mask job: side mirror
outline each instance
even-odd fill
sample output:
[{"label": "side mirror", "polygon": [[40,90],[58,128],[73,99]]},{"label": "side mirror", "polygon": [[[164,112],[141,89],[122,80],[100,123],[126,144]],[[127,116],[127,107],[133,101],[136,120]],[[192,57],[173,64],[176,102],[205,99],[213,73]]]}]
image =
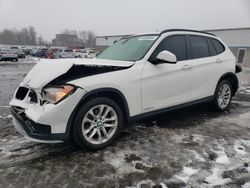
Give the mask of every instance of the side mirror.
[{"label": "side mirror", "polygon": [[156,59],[163,62],[170,63],[176,63],[177,61],[176,55],[166,50],[165,50],[161,52],[157,55]]}]

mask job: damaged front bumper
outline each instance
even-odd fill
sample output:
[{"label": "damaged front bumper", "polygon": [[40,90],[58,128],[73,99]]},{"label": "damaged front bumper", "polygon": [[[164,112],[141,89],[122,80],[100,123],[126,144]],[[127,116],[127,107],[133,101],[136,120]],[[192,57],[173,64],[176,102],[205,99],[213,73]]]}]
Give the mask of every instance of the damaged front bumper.
[{"label": "damaged front bumper", "polygon": [[[44,104],[40,103],[39,95],[38,95],[37,103],[31,103],[30,101],[29,92],[27,92],[27,97],[23,97],[22,101],[18,96],[17,98],[17,92],[15,93],[14,98],[10,101],[12,116],[13,114],[13,123],[17,131],[21,134],[26,138],[32,141],[44,143],[58,143],[69,140],[70,132],[67,128],[70,116],[82,97],[87,92],[81,88],[77,88],[75,92],[71,95],[66,98],[58,104],[50,104],[46,103]],[[32,89],[28,88],[29,90],[34,92]],[[20,87],[25,87],[21,85]]]},{"label": "damaged front bumper", "polygon": [[67,134],[61,133],[63,134],[52,134],[51,131],[51,126],[49,125],[40,124],[33,121],[27,117],[24,111],[24,109],[13,106],[11,108],[11,112],[13,116],[13,123],[17,131],[21,134],[27,139],[32,141],[44,143],[59,143],[67,140],[68,139],[66,135]]}]

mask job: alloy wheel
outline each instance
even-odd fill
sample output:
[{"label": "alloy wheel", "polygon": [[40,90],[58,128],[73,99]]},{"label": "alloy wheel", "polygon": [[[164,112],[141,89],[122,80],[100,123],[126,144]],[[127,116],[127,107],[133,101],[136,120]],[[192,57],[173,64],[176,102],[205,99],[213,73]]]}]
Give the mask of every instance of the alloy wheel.
[{"label": "alloy wheel", "polygon": [[86,140],[92,144],[101,144],[105,143],[110,139],[111,139],[115,132],[117,128],[118,124],[118,117],[116,112],[111,106],[104,104],[100,104],[102,105],[97,105],[91,108],[85,115],[82,122],[82,133]]}]

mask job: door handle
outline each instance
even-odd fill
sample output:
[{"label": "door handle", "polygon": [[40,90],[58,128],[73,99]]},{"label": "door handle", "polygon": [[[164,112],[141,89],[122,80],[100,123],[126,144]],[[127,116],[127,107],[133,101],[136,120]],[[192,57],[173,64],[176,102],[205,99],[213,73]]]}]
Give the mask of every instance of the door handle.
[{"label": "door handle", "polygon": [[224,62],[220,59],[216,59],[216,63],[221,63]]},{"label": "door handle", "polygon": [[184,70],[187,70],[192,68],[193,67],[189,65],[185,65],[181,68]]}]

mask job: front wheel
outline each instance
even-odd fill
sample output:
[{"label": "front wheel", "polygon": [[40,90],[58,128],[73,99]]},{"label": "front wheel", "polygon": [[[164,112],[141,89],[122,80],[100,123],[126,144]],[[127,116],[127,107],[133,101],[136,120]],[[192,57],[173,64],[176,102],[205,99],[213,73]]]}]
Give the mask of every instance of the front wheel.
[{"label": "front wheel", "polygon": [[94,150],[103,148],[111,144],[120,133],[122,129],[123,123],[123,119],[122,112],[119,106],[112,100],[104,97],[99,97],[101,98],[96,98],[89,101],[81,107],[76,116],[75,123],[73,126],[73,135],[74,139],[79,146]]},{"label": "front wheel", "polygon": [[224,111],[228,109],[230,105],[232,97],[232,88],[231,83],[227,80],[222,80],[218,85],[215,92],[213,104],[216,111]]}]

